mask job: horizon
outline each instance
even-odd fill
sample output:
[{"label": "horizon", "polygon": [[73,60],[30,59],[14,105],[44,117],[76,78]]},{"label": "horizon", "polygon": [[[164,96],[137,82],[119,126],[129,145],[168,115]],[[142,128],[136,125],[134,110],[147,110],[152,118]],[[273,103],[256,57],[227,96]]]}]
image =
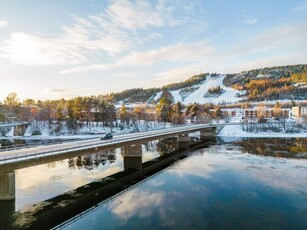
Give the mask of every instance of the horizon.
[{"label": "horizon", "polygon": [[194,75],[202,73],[237,73],[259,68],[307,63],[306,51],[307,47],[307,1],[298,0],[292,1],[251,1],[247,2],[233,1],[179,1],[175,4],[162,1],[133,1],[121,0],[100,2],[95,0],[85,3],[81,1],[67,2],[31,1],[24,4],[8,1],[0,1],[0,65],[1,71],[0,102],[11,92],[16,92],[20,99],[51,100],[114,93],[133,88],[158,88],[168,84],[183,81]]}]

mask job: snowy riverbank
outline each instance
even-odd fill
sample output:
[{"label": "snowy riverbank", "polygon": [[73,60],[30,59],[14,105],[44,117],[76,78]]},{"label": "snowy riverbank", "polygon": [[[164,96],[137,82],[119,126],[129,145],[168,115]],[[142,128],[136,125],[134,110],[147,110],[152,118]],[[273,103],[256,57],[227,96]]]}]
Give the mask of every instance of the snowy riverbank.
[{"label": "snowy riverbank", "polygon": [[273,132],[256,132],[258,133],[253,132],[249,132],[243,131],[241,126],[237,125],[229,125],[227,126],[226,126],[221,130],[217,136],[222,137],[254,137],[273,138],[284,137],[303,138],[307,138],[307,134],[306,132],[296,133]]}]

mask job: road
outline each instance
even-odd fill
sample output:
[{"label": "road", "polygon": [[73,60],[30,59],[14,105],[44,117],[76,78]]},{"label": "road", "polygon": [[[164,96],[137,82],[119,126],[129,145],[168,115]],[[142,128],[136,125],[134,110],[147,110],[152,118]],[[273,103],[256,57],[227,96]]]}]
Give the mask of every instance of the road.
[{"label": "road", "polygon": [[189,133],[199,131],[203,129],[215,127],[215,125],[209,124],[198,124],[196,125],[189,125],[152,131],[129,134],[114,136],[114,138],[110,140],[105,140],[103,141],[98,138],[94,139],[71,142],[52,145],[44,146],[38,146],[34,147],[15,150],[5,151],[0,153],[0,165],[8,164],[14,162],[26,161],[31,159],[47,157],[65,153],[74,152],[90,149],[105,147],[118,147],[122,145],[129,144],[140,143],[165,137],[173,135],[178,135],[182,133]]}]

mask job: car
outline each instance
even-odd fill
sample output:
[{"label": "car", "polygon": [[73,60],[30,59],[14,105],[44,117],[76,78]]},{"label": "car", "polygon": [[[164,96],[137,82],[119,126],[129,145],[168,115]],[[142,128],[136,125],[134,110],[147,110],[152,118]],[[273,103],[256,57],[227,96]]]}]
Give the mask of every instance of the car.
[{"label": "car", "polygon": [[107,133],[99,139],[104,140],[112,139],[113,137],[114,136],[110,133]]}]

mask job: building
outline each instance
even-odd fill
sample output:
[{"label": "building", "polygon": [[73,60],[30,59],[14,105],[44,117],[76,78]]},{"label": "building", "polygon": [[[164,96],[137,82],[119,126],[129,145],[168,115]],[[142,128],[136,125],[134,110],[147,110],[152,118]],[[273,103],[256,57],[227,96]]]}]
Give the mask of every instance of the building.
[{"label": "building", "polygon": [[292,107],[291,113],[292,111],[292,116],[296,117],[307,116],[307,106],[294,106],[296,107]]},{"label": "building", "polygon": [[276,117],[289,118],[290,112],[290,110],[288,109],[281,109],[280,112],[276,113],[276,110],[274,113],[274,109],[268,108],[264,108],[266,109],[245,109],[244,112],[244,117],[247,119],[254,119],[258,118],[262,116],[266,118],[274,118]]}]

